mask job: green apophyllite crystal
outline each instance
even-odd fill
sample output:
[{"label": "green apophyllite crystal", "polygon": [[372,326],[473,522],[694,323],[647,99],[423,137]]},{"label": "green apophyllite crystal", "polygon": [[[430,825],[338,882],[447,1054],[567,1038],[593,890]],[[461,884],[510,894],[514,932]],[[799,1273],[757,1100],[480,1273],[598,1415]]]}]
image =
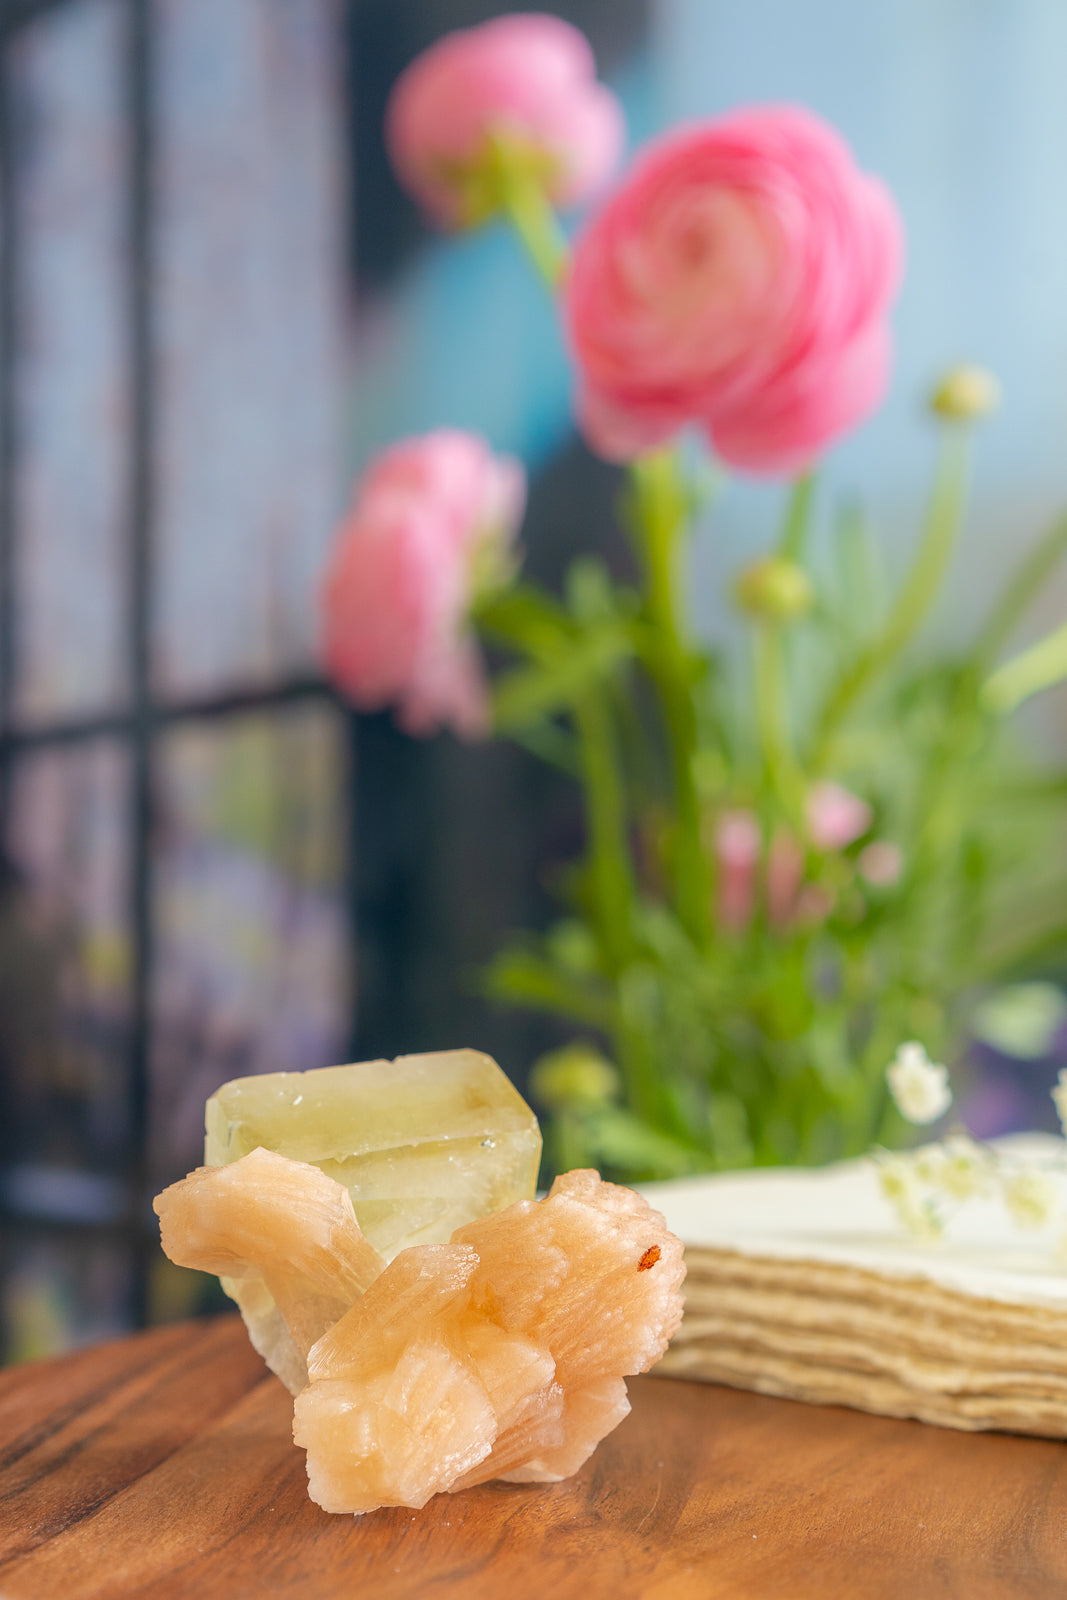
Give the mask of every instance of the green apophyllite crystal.
[{"label": "green apophyllite crystal", "polygon": [[535,1116],[492,1058],[472,1050],[455,1050],[292,1073],[281,1073],[238,1079],[222,1086],[206,1105],[205,1163],[225,1165],[260,1147],[312,1164],[349,1188],[360,1228],[373,1246],[389,1260],[407,1245],[446,1242],[458,1227],[534,1193],[542,1144]]}]

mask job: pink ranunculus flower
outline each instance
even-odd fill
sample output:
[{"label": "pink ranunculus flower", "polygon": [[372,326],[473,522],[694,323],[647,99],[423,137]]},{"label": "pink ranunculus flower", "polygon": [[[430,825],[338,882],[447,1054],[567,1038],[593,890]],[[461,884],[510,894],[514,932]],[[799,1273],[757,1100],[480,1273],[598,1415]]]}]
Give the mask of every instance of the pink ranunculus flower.
[{"label": "pink ranunculus flower", "polygon": [[426,735],[447,724],[463,737],[479,737],[488,730],[488,705],[482,665],[467,619],[479,576],[506,568],[509,547],[521,520],[525,499],[525,477],[520,463],[509,457],[495,457],[482,439],[457,430],[440,430],[393,445],[374,461],[357,484],[351,509],[338,531],[322,587],[322,652],[326,671],[356,706],[367,711],[396,706],[399,722],[411,734]]},{"label": "pink ranunculus flower", "polygon": [[891,361],[887,313],[901,275],[902,231],[894,201],[882,183],[860,171],[838,133],[801,107],[771,107],[744,110],[671,133],[648,147],[620,188],[580,236],[564,293],[569,340],[579,369],[579,420],[591,446],[610,458],[625,459],[669,441],[687,422],[702,425],[722,460],[753,473],[786,474],[805,469],[830,442],[865,418],[882,398]]},{"label": "pink ranunculus flower", "polygon": [[511,140],[542,179],[551,202],[565,208],[584,200],[607,180],[621,156],[625,134],[621,108],[615,96],[596,80],[594,59],[588,41],[576,28],[555,16],[532,13],[500,16],[473,28],[449,33],[415,59],[398,78],[386,111],[386,143],[400,181],[445,226],[471,225],[482,220],[494,203],[485,182],[491,135]]}]

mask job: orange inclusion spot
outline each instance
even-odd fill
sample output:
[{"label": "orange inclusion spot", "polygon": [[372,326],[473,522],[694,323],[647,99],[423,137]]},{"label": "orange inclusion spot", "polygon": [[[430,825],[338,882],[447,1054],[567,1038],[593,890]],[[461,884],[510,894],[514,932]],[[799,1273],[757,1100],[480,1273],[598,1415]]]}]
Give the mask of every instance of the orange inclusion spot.
[{"label": "orange inclusion spot", "polygon": [[647,1248],[639,1260],[638,1267],[639,1271],[649,1270],[653,1266],[660,1260],[661,1252],[659,1245],[654,1245]]}]

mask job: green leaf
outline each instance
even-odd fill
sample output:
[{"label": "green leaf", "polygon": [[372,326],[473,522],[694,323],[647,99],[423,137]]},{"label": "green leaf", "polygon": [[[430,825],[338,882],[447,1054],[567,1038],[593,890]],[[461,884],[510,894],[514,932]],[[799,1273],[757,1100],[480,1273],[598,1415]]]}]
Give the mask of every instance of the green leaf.
[{"label": "green leaf", "polygon": [[611,625],[585,634],[552,659],[535,666],[519,668],[499,678],[493,690],[493,713],[496,731],[508,733],[569,708],[586,693],[602,684],[633,654],[632,645],[626,632]]},{"label": "green leaf", "polygon": [[572,561],[566,576],[565,590],[568,607],[575,618],[584,623],[602,621],[615,615],[617,608],[617,592],[606,564],[597,557],[585,556]]},{"label": "green leaf", "polygon": [[599,953],[594,935],[586,923],[577,918],[565,918],[554,925],[546,935],[546,945],[553,963],[567,972],[584,976],[598,972]]},{"label": "green leaf", "polygon": [[556,598],[530,584],[517,584],[492,596],[477,607],[473,619],[480,632],[492,641],[512,646],[540,659],[554,654],[567,646],[574,635],[573,623]]},{"label": "green leaf", "polygon": [[562,973],[532,951],[515,950],[500,954],[485,973],[485,990],[490,997],[520,1003],[572,1018],[602,1031],[610,1031],[614,1021],[614,1008],[609,991],[601,985]]},{"label": "green leaf", "polygon": [[587,1125],[587,1142],[595,1152],[600,1163],[635,1179],[651,1180],[675,1177],[698,1170],[709,1163],[707,1156],[697,1148],[684,1144],[653,1128],[629,1112],[609,1105],[590,1115]]},{"label": "green leaf", "polygon": [[580,780],[582,770],[579,750],[576,740],[555,722],[547,719],[533,723],[527,727],[512,729],[508,735],[516,744],[547,764],[556,768],[576,780]]}]

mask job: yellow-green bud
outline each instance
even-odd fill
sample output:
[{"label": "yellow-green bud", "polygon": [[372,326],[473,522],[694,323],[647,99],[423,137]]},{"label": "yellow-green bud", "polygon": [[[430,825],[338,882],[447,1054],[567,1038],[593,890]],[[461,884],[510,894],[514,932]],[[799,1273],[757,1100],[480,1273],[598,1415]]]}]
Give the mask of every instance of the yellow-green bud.
[{"label": "yellow-green bud", "polygon": [[620,1087],[616,1068],[591,1046],[578,1043],[545,1054],[534,1064],[530,1079],[530,1089],[535,1099],[550,1109],[600,1105],[615,1098]]},{"label": "yellow-green bud", "polygon": [[986,369],[976,366],[962,365],[947,372],[935,389],[930,399],[930,408],[938,416],[955,421],[973,421],[987,416],[999,406],[1001,394],[1000,386],[995,376]]},{"label": "yellow-green bud", "polygon": [[815,596],[808,574],[796,563],[784,557],[773,555],[761,558],[743,569],[735,582],[735,597],[742,610],[756,618],[773,621],[789,621],[805,615],[811,608]]}]

